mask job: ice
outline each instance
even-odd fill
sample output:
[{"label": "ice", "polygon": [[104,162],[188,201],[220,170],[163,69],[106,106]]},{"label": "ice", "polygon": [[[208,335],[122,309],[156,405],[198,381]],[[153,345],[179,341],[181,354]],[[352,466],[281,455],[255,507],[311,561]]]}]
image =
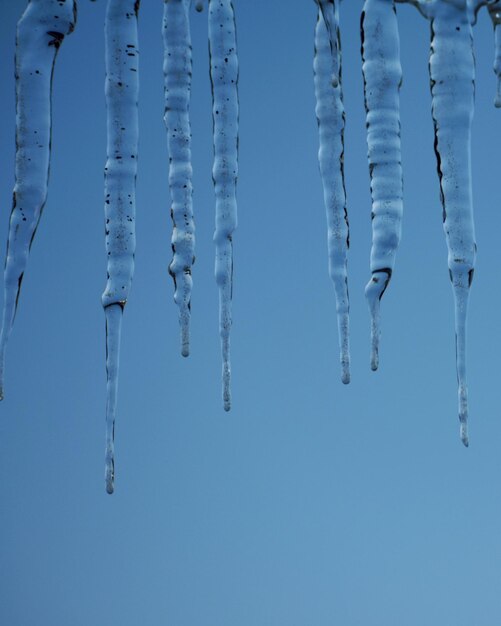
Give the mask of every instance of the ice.
[{"label": "ice", "polygon": [[53,71],[58,51],[65,37],[73,31],[76,21],[76,2],[69,0],[62,4],[56,0],[31,0],[17,25],[15,69],[16,77],[16,141],[15,182],[4,273],[4,301],[2,327],[0,338],[0,400],[4,394],[4,373],[6,346],[11,333],[18,304],[21,286],[32,242],[47,198],[51,145],[52,108],[51,104]]},{"label": "ice", "polygon": [[219,324],[222,352],[223,406],[227,412],[231,407],[231,394],[230,331],[232,323],[232,309],[233,256],[232,243],[233,233],[237,225],[236,187],[238,171],[238,67],[235,20],[232,0],[209,0],[209,36],[210,72],[213,100],[214,163],[213,168],[213,177],[216,200],[216,211],[214,240],[216,247],[215,275],[219,291]]},{"label": "ice", "polygon": [[123,311],[129,294],[134,268],[135,236],[135,194],[138,150],[138,46],[137,21],[139,6],[138,0],[108,0],[105,22],[106,64],[105,90],[107,113],[107,160],[105,170],[105,225],[108,279],[102,299],[106,320],[106,359],[107,381],[105,471],[106,491],[111,494],[114,490],[114,435],[117,399],[121,325]]},{"label": "ice", "polygon": [[168,271],[174,279],[175,291],[174,298],[179,308],[179,317],[181,332],[181,352],[183,356],[189,356],[190,340],[189,334],[192,281],[192,266],[194,262],[195,228],[193,218],[192,195],[191,132],[189,113],[192,67],[192,54],[189,16],[190,0],[166,0],[164,4],[163,29],[164,53],[165,120],[169,153],[169,184],[172,202],[171,214],[173,223],[172,246],[174,255]]},{"label": "ice", "polygon": [[403,208],[403,189],[401,157],[399,102],[399,93],[402,77],[400,61],[398,28],[395,9],[393,0],[365,0],[361,22],[363,68],[369,167],[371,182],[373,239],[370,264],[372,276],[366,287],[366,296],[371,314],[371,369],[377,370],[379,362],[380,311],[380,300],[392,277],[397,248],[400,240]]},{"label": "ice", "polygon": [[[315,81],[316,107],[320,144],[318,157],[324,192],[328,231],[328,247],[329,273],[335,289],[341,368],[341,378],[343,383],[350,383],[349,319],[349,300],[347,278],[347,253],[349,245],[349,230],[344,179],[344,138],[345,112],[343,103],[341,81],[341,55],[338,23],[337,6],[331,3],[319,3],[318,15],[315,33],[314,77]],[[330,24],[330,37],[326,22]]]}]

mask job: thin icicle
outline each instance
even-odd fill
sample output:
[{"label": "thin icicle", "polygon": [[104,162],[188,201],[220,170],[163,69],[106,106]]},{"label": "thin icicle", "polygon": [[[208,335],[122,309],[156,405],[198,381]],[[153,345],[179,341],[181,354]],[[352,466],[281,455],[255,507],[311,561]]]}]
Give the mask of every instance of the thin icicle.
[{"label": "thin icicle", "polygon": [[190,348],[190,321],[192,278],[192,266],[194,261],[195,228],[193,219],[192,196],[191,133],[189,113],[192,67],[192,51],[190,33],[189,11],[191,0],[164,0],[163,34],[164,48],[165,123],[166,127],[169,153],[169,183],[172,202],[171,214],[173,222],[172,247],[173,257],[169,270],[175,285],[174,299],[179,308],[179,317],[181,332],[181,354],[188,357]]},{"label": "thin icicle", "polygon": [[4,301],[2,327],[0,338],[0,400],[4,394],[4,370],[6,346],[12,330],[20,293],[20,289],[31,246],[47,197],[51,144],[52,109],[51,104],[52,79],[57,52],[65,36],[74,30],[76,19],[76,3],[70,0],[62,4],[56,0],[31,0],[18,23],[16,42],[16,145],[15,182],[4,273]]},{"label": "thin icicle", "polygon": [[361,23],[362,50],[369,168],[371,180],[373,241],[371,255],[371,268],[372,276],[365,290],[371,314],[371,368],[376,371],[379,362],[380,300],[390,281],[394,266],[396,253],[401,235],[401,224],[403,209],[403,189],[401,159],[399,104],[399,91],[402,79],[402,72],[400,62],[398,28],[395,9],[393,0],[365,0]]},{"label": "thin icicle", "polygon": [[493,68],[497,78],[497,86],[496,95],[494,103],[497,108],[501,108],[501,2],[498,1],[493,4],[488,6],[489,14],[493,23],[494,28],[495,46],[495,59]]},{"label": "thin icicle", "polygon": [[236,186],[238,170],[238,66],[234,9],[232,0],[209,0],[209,36],[210,70],[213,100],[214,153],[213,177],[216,199],[216,226],[214,236],[216,247],[215,275],[219,290],[219,324],[222,350],[223,404],[226,411],[230,410],[231,404],[230,380],[231,376],[230,353],[230,331],[232,323],[231,303],[232,297],[233,263],[232,238],[237,222]]},{"label": "thin icicle", "polygon": [[331,21],[338,30],[337,7],[331,4],[323,9],[319,6],[315,35],[314,73],[316,100],[316,114],[318,123],[320,144],[318,158],[323,185],[328,229],[328,245],[329,273],[334,285],[336,300],[342,383],[350,383],[349,316],[349,300],[347,280],[347,253],[349,245],[349,233],[344,176],[344,137],[345,115],[341,84],[341,53],[339,45],[339,32],[333,39],[336,49],[331,49],[330,38],[324,18],[325,11],[331,13]]},{"label": "thin icicle", "polygon": [[121,325],[123,310],[129,294],[134,268],[135,234],[135,187],[137,167],[138,137],[138,48],[137,23],[139,0],[108,0],[105,24],[106,54],[106,75],[105,88],[107,112],[107,160],[105,170],[105,206],[107,263],[108,279],[102,298],[106,319],[106,359],[107,381],[105,475],[106,491],[111,494],[114,489],[114,433],[117,397]]},{"label": "thin icicle", "polygon": [[435,3],[431,16],[431,54],[429,63],[432,98],[432,112],[435,130],[435,147],[442,199],[444,225],[449,253],[448,261],[455,302],[456,347],[460,432],[464,445],[468,446],[467,418],[468,414],[466,372],[466,324],[469,290],[473,276],[476,251],[473,216],[471,180],[471,126],[474,108],[474,86],[475,74],[471,19],[471,13],[466,1],[453,3],[441,0]]}]

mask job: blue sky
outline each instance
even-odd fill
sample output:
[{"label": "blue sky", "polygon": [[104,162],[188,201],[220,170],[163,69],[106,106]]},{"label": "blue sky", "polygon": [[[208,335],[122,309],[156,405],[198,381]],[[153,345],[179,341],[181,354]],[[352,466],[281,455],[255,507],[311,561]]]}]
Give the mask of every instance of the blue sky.
[{"label": "blue sky", "polygon": [[[233,407],[229,415],[222,410],[216,286],[213,276],[214,199],[211,178],[212,146],[206,12],[192,14],[194,57],[192,124],[197,245],[194,278],[191,357],[179,356],[177,313],[167,269],[171,253],[166,139],[163,124],[161,1],[143,0],[140,17],[141,125],[137,209],[136,273],[124,320],[116,442],[116,492],[111,498],[104,491],[104,419],[105,385],[104,317],[100,301],[105,282],[103,191],[105,140],[103,25],[105,2],[80,1],[77,29],[62,45],[55,70],[53,148],[49,198],[33,248],[7,357],[6,396],[0,408],[0,622],[12,626],[273,626],[497,626],[501,613],[501,466],[499,233],[501,229],[498,138],[501,112],[494,110],[493,40],[491,23],[483,12],[476,27],[477,103],[473,131],[473,175],[478,255],[469,316],[470,449],[461,446],[457,416],[453,310],[434,154],[428,76],[429,25],[412,7],[398,6],[404,77],[401,105],[405,206],[403,237],[393,278],[383,300],[380,371],[369,369],[369,316],[362,291],[369,277],[370,208],[359,34],[360,0],[341,3],[346,115],[346,180],[351,230],[349,281],[351,301],[352,384],[340,383],[334,297],[327,270],[325,213],[318,167],[312,68],[315,3],[301,0],[236,2],[240,67],[240,126],[239,227],[235,237],[234,327],[232,333]],[[17,0],[2,3],[0,97],[0,239],[4,255],[13,182],[14,140],[14,27],[25,3]]]}]

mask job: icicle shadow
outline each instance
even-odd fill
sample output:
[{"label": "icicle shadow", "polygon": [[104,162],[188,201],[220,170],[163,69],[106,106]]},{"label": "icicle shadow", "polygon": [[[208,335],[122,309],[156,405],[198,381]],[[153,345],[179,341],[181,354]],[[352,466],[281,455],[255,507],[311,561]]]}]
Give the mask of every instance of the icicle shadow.
[{"label": "icicle shadow", "polygon": [[335,289],[341,368],[341,381],[346,384],[350,382],[349,315],[349,299],[347,279],[347,253],[349,245],[349,229],[344,178],[344,140],[345,112],[343,103],[341,81],[341,56],[338,19],[338,6],[330,2],[319,2],[315,38],[314,75],[316,102],[316,112],[319,134],[319,148],[318,157],[323,186],[328,230],[328,247],[329,273]]},{"label": "icicle shadow", "polygon": [[371,213],[373,238],[370,263],[372,275],[365,291],[371,315],[371,370],[377,370],[379,363],[380,301],[391,279],[397,250],[401,236],[401,225],[403,210],[403,187],[401,157],[399,94],[402,78],[399,37],[394,0],[365,0],[361,20],[362,53],[369,168],[371,183],[372,209]]},{"label": "icicle shadow", "polygon": [[216,200],[216,224],[214,238],[216,249],[215,275],[219,291],[219,328],[221,340],[222,360],[223,407],[228,412],[231,407],[231,392],[230,333],[232,322],[232,310],[233,258],[232,241],[233,233],[237,225],[236,187],[238,171],[238,63],[236,43],[236,30],[233,4],[231,0],[209,0],[209,39],[210,73],[213,103],[214,161],[213,170],[213,178]]},{"label": "icicle shadow", "polygon": [[58,51],[65,37],[73,31],[76,21],[76,5],[73,0],[69,0],[62,5],[56,0],[41,0],[37,2],[31,0],[18,23],[16,41],[15,73],[16,77],[16,146],[15,181],[4,272],[4,299],[2,329],[0,335],[0,401],[4,395],[4,373],[6,348],[13,326],[19,299],[21,286],[31,247],[47,197],[51,150],[52,108],[51,104],[53,72]]},{"label": "icicle shadow", "polygon": [[138,136],[138,50],[137,21],[139,6],[139,0],[108,0],[105,24],[106,56],[106,74],[105,89],[107,112],[107,160],[105,170],[105,226],[108,280],[102,298],[106,319],[106,358],[107,380],[105,476],[106,489],[109,494],[113,493],[115,469],[114,458],[114,437],[118,383],[121,325],[122,315],[130,290],[134,268],[135,236],[135,188],[137,168]]},{"label": "icicle shadow", "polygon": [[192,69],[192,53],[189,14],[191,0],[164,0],[163,32],[164,48],[164,60],[165,122],[169,154],[169,184],[172,202],[171,215],[173,223],[172,243],[173,257],[169,267],[169,272],[174,281],[175,288],[174,299],[179,308],[179,318],[181,333],[181,354],[188,357],[190,349],[190,323],[192,276],[192,266],[194,262],[195,229],[193,217],[192,196],[191,131],[189,113]]}]

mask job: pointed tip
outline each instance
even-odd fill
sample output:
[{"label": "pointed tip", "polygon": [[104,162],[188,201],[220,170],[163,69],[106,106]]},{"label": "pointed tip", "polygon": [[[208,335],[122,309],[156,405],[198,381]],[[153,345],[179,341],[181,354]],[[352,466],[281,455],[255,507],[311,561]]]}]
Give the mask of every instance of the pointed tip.
[{"label": "pointed tip", "polygon": [[346,385],[350,383],[351,379],[351,376],[349,371],[347,372],[343,372],[341,376],[341,382]]},{"label": "pointed tip", "polygon": [[181,349],[181,355],[184,357],[188,357],[190,354],[190,349],[189,345],[183,345]]},{"label": "pointed tip", "polygon": [[497,108],[501,108],[501,95],[497,94],[494,100],[494,106]]},{"label": "pointed tip", "polygon": [[224,410],[225,412],[229,412],[231,409],[231,402],[229,401],[225,401],[224,404]]},{"label": "pointed tip", "polygon": [[379,366],[379,358],[378,351],[377,347],[374,347],[371,353],[370,366],[372,371],[377,371]]}]

